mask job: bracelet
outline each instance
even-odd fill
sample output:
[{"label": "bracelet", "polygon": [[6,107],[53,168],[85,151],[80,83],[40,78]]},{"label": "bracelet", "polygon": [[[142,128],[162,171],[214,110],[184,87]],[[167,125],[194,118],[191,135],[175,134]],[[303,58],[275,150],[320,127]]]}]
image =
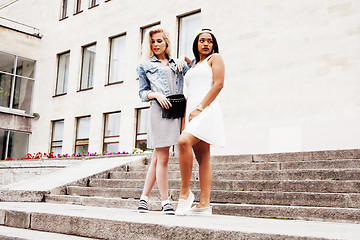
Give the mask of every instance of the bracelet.
[{"label": "bracelet", "polygon": [[205,109],[201,106],[201,105],[200,103],[199,105],[195,108],[201,112]]}]

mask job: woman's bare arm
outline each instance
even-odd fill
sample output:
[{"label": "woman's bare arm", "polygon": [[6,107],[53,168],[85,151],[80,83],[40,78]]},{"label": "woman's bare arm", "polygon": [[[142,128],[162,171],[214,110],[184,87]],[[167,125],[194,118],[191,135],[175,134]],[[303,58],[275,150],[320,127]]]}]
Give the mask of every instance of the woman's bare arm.
[{"label": "woman's bare arm", "polygon": [[[215,54],[208,60],[208,64],[211,66],[213,75],[213,85],[207,94],[204,98],[200,103],[203,109],[204,109],[212,103],[216,98],[220,92],[224,85],[225,70],[225,66],[223,61],[220,55],[219,54]],[[199,115],[201,111],[197,109],[196,109],[190,113],[189,120],[190,121],[195,117]]]}]

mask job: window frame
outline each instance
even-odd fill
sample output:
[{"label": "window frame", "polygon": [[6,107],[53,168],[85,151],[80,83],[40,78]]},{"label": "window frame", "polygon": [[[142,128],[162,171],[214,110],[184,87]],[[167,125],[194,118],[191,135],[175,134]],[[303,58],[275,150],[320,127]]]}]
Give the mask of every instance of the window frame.
[{"label": "window frame", "polygon": [[[12,72],[8,72],[2,71],[0,69],[0,74],[5,76],[9,76],[11,80],[10,87],[10,89],[9,102],[7,107],[3,106],[0,106],[0,112],[4,112],[13,114],[17,115],[28,116],[32,116],[32,110],[34,95],[35,78],[36,74],[36,65],[37,61],[35,60],[24,57],[4,51],[0,51],[0,53],[10,55],[14,57],[13,67],[12,68]],[[29,81],[32,81],[32,89],[30,99],[29,111],[27,114],[26,110],[21,109],[17,108],[14,108],[14,101],[15,93],[16,81],[20,79],[25,79]],[[20,63],[19,59],[22,60],[26,60],[32,62],[34,62],[33,73],[30,77],[24,76],[22,72],[18,74],[18,71],[22,65],[20,65]]]},{"label": "window frame", "polygon": [[[55,93],[53,97],[66,95],[67,93],[67,85],[66,87],[66,91],[61,93],[58,93],[59,74],[60,70],[60,57],[66,54],[69,54],[69,60],[68,73],[69,75],[70,61],[70,50],[57,54],[57,71],[56,80]],[[68,84],[69,76],[68,74],[66,84]]]},{"label": "window frame", "polygon": [[83,1],[81,0],[74,0],[74,14],[72,15],[76,15],[82,12],[83,12],[82,5]]},{"label": "window frame", "polygon": [[[10,135],[13,133],[19,133],[27,135],[26,151],[24,152],[28,153],[29,148],[30,138],[31,133],[27,132],[20,131],[16,131],[11,129],[8,129],[0,128],[2,130],[6,132],[7,132],[5,147],[5,152],[4,157],[6,158],[2,159],[0,155],[0,160],[5,160],[5,159],[9,157],[14,159],[18,159],[14,156],[9,156],[10,140]],[[26,158],[26,156],[23,156],[23,158]]]},{"label": "window frame", "polygon": [[[139,111],[146,109],[148,109],[148,111],[150,111],[150,107],[149,106],[145,106],[145,107],[136,108],[135,111],[135,145],[134,145],[136,149],[138,146],[138,142],[144,142],[146,141],[147,143],[147,134],[149,133],[145,132],[138,132],[139,113]],[[144,136],[142,135],[146,135],[146,140],[138,140],[138,136]],[[146,149],[148,149],[147,146]]]},{"label": "window frame", "polygon": [[[139,54],[138,58],[140,59],[141,58],[143,47],[142,49],[144,38],[144,31],[146,31],[146,29],[149,29],[155,26],[160,25],[161,25],[161,21],[158,21],[154,22],[150,24],[140,27],[140,40],[139,44],[140,44]],[[137,79],[138,81],[138,78]]]},{"label": "window frame", "polygon": [[[120,146],[120,133],[119,131],[119,135],[107,136],[106,135],[106,120],[108,115],[113,114],[119,113],[120,115],[120,120],[121,122],[121,111],[116,111],[112,112],[108,112],[103,114],[103,130],[102,147],[102,152],[105,152],[105,146],[106,144],[119,143]],[[116,142],[105,142],[105,139],[108,138],[114,138],[117,137],[118,139],[118,141]],[[122,122],[118,123],[120,124]],[[120,151],[120,149],[117,150]]]},{"label": "window frame", "polygon": [[[180,57],[180,36],[181,36],[180,32],[181,24],[181,20],[182,18],[197,14],[201,14],[201,9],[198,9],[191,11],[177,16],[177,43],[176,47],[177,49],[176,51],[177,57]],[[201,23],[200,24],[201,26]]]},{"label": "window frame", "polygon": [[100,1],[98,0],[89,0],[89,9],[93,8],[98,6]]},{"label": "window frame", "polygon": [[[80,83],[79,87],[78,92],[83,91],[89,90],[93,89],[93,85],[94,83],[93,81],[91,87],[86,88],[82,88],[82,80],[84,72],[83,73],[84,61],[84,57],[85,49],[89,47],[95,46],[95,47],[97,46],[97,42],[95,42],[82,46],[82,55],[81,66]],[[93,66],[93,71],[95,74],[95,67],[96,55],[96,51],[95,54]]]},{"label": "window frame", "polygon": [[[87,145],[89,149],[90,143],[90,125],[89,128],[89,137],[87,138],[78,138],[78,131],[79,123],[79,119],[89,117],[91,122],[91,115],[87,115],[83,116],[75,117],[75,134],[74,151],[72,151],[76,154],[79,154],[77,153],[76,152],[76,148],[79,146],[85,146]],[[85,143],[78,144],[78,141],[87,141],[87,143],[83,144]]]},{"label": "window frame", "polygon": [[112,49],[112,40],[116,38],[125,37],[125,50],[126,50],[127,36],[126,32],[123,32],[123,33],[110,37],[109,38],[109,55],[108,60],[107,79],[105,85],[106,86],[112,85],[119,84],[123,83],[125,79],[126,67],[126,51],[124,53],[125,58],[124,69],[125,73],[124,74],[124,80],[122,80],[115,82],[111,82],[110,84],[110,77],[111,65],[112,55],[111,57]]},{"label": "window frame", "polygon": [[62,20],[68,18],[68,10],[69,0],[61,0],[60,18],[59,20]]},{"label": "window frame", "polygon": [[[53,152],[53,148],[61,148],[61,151],[63,146],[64,137],[62,137],[62,140],[58,140],[54,141],[53,139],[54,139],[54,127],[56,122],[60,122],[60,121],[64,122],[65,125],[65,120],[63,119],[59,119],[57,120],[52,120],[51,123],[51,136],[50,147],[50,151],[48,152]],[[53,143],[56,142],[61,142],[61,146],[53,146]]]}]

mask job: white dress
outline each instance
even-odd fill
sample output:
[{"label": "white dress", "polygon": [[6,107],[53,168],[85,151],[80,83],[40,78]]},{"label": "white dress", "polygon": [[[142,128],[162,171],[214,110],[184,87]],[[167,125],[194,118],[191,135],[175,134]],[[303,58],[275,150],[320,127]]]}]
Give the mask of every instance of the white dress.
[{"label": "white dress", "polygon": [[213,84],[212,68],[208,65],[208,60],[211,56],[211,55],[199,64],[188,71],[185,76],[185,83],[187,87],[187,100],[185,124],[184,132],[190,133],[197,138],[203,141],[216,146],[224,146],[226,145],[224,128],[220,105],[217,98],[197,116],[189,122],[189,115],[205,97],[211,88]]}]

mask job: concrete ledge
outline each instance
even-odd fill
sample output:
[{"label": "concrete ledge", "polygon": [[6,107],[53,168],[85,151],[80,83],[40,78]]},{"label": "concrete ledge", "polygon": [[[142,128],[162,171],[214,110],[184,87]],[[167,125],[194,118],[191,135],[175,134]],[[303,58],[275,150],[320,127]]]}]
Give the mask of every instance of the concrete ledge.
[{"label": "concrete ledge", "polygon": [[134,162],[142,162],[147,156],[131,156],[129,157],[116,157],[101,159],[90,159],[69,167],[44,175],[39,176],[4,186],[5,187],[0,188],[0,201],[26,201],[38,202],[44,200],[44,194],[54,193],[55,194],[66,194],[66,187],[69,185],[86,186],[90,178],[106,178],[110,171],[115,171],[121,169],[122,165]]},{"label": "concrete ledge", "polygon": [[5,213],[5,224],[6,226],[22,228],[30,228],[31,218],[31,213],[27,212],[10,210],[7,210]]},{"label": "concrete ledge", "polygon": [[346,159],[360,159],[360,149],[349,149],[347,150],[334,150],[320,151],[298,152],[281,153],[265,154],[259,154],[253,155],[253,162],[270,161],[300,161],[319,160],[323,160]]},{"label": "concrete ledge", "polygon": [[1,190],[0,188],[0,201],[12,202],[16,201],[25,202],[40,202],[44,200],[44,195],[49,193],[50,195],[51,191],[46,191],[26,190]]},{"label": "concrete ledge", "polygon": [[188,216],[183,217],[164,215],[159,212],[153,212],[146,214],[140,214],[133,210],[82,206],[62,204],[38,203],[0,203],[0,209],[11,211],[19,211],[31,214],[31,229],[36,230],[45,231],[82,236],[86,237],[108,239],[283,239],[356,239],[360,234],[360,229],[358,224],[346,223],[324,222],[313,222],[294,220],[294,221],[226,216],[214,215],[210,217]]},{"label": "concrete ledge", "polygon": [[[212,203],[213,213],[216,214],[236,216],[270,218],[285,219],[308,220],[315,221],[313,220],[338,221],[351,222],[360,223],[360,209],[342,208],[315,207],[293,206],[267,205],[239,204],[230,204]],[[137,209],[139,200],[133,199],[110,198],[102,197],[96,197],[52,195],[46,195],[46,202],[53,203],[76,204],[86,206],[94,206],[112,208],[125,208],[135,210]],[[152,211],[161,211],[161,201],[157,198],[151,198],[148,204],[148,208]],[[177,208],[177,202],[172,202],[172,207]]]},{"label": "concrete ledge", "polygon": [[34,230],[17,228],[12,227],[0,226],[0,239],[3,240],[90,240],[94,238],[87,238],[55,233],[43,232]]},{"label": "concrete ledge", "polygon": [[[341,181],[327,180],[218,180],[214,179],[212,182],[211,189],[214,190],[241,191],[269,191],[292,192],[308,192],[308,191],[321,193],[360,193],[360,180],[345,180]],[[142,189],[146,179],[134,179],[130,181],[118,179],[91,179],[89,183],[89,187],[114,188],[121,188]],[[169,185],[169,189],[180,189],[181,184],[181,180],[172,179],[168,181]],[[199,183],[196,181],[190,181],[190,189],[194,190],[199,189]],[[154,190],[159,189],[155,185]]]},{"label": "concrete ledge", "polygon": [[[231,180],[235,179],[240,180],[331,180],[359,180],[360,173],[360,169],[331,169],[327,170],[319,169],[302,169],[300,170],[257,170],[259,171],[249,170],[244,171],[242,170],[213,170],[213,179],[220,180]],[[110,179],[127,179],[131,180],[136,179],[145,179],[146,175],[146,171],[134,172],[117,172],[110,172]],[[168,173],[169,180],[174,179],[181,179],[180,171],[173,171]],[[198,171],[193,171],[191,178],[193,180],[198,180]]]}]

